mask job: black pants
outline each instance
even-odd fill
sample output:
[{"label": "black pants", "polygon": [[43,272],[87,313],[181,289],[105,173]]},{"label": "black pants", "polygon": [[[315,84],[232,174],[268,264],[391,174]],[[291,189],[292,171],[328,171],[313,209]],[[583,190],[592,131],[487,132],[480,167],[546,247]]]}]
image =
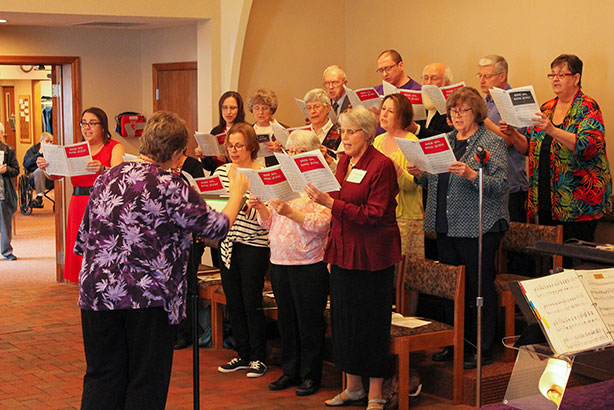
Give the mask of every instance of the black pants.
[{"label": "black pants", "polygon": [[[573,239],[581,240],[587,242],[594,242],[595,238],[595,232],[598,221],[596,220],[571,222],[562,222],[553,220],[550,211],[544,211],[540,210],[538,217],[538,224],[552,226],[559,225],[563,225],[563,240],[565,241]],[[572,268],[582,262],[569,257],[563,257],[563,264],[564,268]]]},{"label": "black pants", "polygon": [[262,303],[262,293],[264,285],[264,278],[269,265],[269,248],[251,246],[238,243],[234,243],[232,252],[230,269],[227,269],[223,263],[221,267],[222,284],[227,303],[226,307],[228,312],[233,335],[235,342],[235,348],[240,358],[251,361],[255,360],[266,361],[266,339],[265,320]]},{"label": "black pants", "polygon": [[[451,265],[464,265],[466,274],[465,289],[465,339],[475,345],[477,338],[477,320],[476,301],[478,285],[478,238],[468,238],[452,237],[437,233],[437,240],[439,261]],[[494,285],[496,271],[495,256],[504,232],[496,232],[483,234],[482,263],[482,295],[484,302],[482,310],[482,351],[490,353],[494,342],[496,327],[497,297]],[[446,320],[451,324],[453,323],[453,309],[451,303],[445,305]]]},{"label": "black pants", "polygon": [[85,376],[81,406],[81,410],[152,410],[165,408],[171,374],[175,326],[168,324],[168,315],[161,306],[155,308],[102,311],[81,310],[83,338],[87,367]]},{"label": "black pants", "polygon": [[324,261],[308,265],[279,265],[271,264],[271,282],[278,308],[278,326],[282,343],[282,367],[283,373],[291,377],[299,377],[303,379],[311,379],[317,382],[321,381],[325,330],[325,324],[323,315],[326,307],[329,283],[329,274]]},{"label": "black pants", "polygon": [[508,206],[510,217],[510,221],[517,222],[526,223],[527,219],[527,213],[526,206],[528,191],[518,191],[520,192],[510,193],[509,196],[509,202]]}]

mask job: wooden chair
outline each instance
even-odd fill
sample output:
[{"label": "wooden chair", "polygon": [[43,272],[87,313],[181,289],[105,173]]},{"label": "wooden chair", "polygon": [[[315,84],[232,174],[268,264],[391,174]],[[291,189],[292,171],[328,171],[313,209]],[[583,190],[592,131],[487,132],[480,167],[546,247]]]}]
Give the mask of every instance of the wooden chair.
[{"label": "wooden chair", "polygon": [[[214,302],[217,298],[218,293],[221,289],[221,279],[209,280],[201,280],[199,282],[199,297],[210,301],[211,305],[211,320],[212,346],[215,348],[221,348],[223,341],[223,309]],[[215,275],[220,273],[220,269],[200,264],[198,272],[199,278],[205,275]],[[222,292],[223,300],[225,305],[225,297]]]},{"label": "wooden chair", "polygon": [[398,387],[399,409],[405,410],[409,408],[409,362],[410,352],[454,345],[453,379],[453,400],[455,404],[461,404],[463,393],[464,323],[465,288],[465,266],[453,266],[426,259],[407,258],[403,267],[403,289],[407,291],[414,291],[455,301],[454,306],[454,326],[432,320],[430,324],[413,329],[393,325],[391,329],[391,351],[398,356],[398,372],[399,382]]},{"label": "wooden chair", "polygon": [[[509,337],[515,335],[515,301],[509,288],[508,284],[513,281],[525,280],[531,278],[526,276],[508,273],[507,264],[508,252],[514,252],[527,257],[538,254],[526,248],[534,247],[538,240],[563,243],[563,229],[562,225],[554,226],[549,226],[511,222],[508,230],[505,234],[501,242],[498,253],[498,268],[495,283],[498,299],[498,305],[504,309],[504,336]],[[562,266],[562,256],[554,256],[552,262],[552,266],[547,266],[548,269]],[[506,361],[515,361],[515,351],[507,348],[504,356]],[[542,258],[537,258],[536,267],[538,273],[544,269]]]}]

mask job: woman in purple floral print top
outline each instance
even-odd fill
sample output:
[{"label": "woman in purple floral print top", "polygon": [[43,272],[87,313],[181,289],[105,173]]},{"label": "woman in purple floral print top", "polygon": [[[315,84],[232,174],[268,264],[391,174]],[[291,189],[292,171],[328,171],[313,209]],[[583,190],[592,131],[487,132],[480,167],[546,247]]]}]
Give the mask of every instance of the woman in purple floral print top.
[{"label": "woman in purple floral print top", "polygon": [[82,326],[87,367],[81,409],[164,409],[171,373],[175,326],[185,315],[186,280],[185,273],[192,234],[218,240],[224,238],[239,212],[243,196],[249,185],[245,177],[237,173],[230,173],[230,201],[221,213],[214,211],[179,176],[170,172],[185,151],[189,135],[182,119],[171,113],[157,112],[149,120],[143,133],[140,150],[140,162],[123,162],[97,178],[77,238],[74,252],[84,256],[79,278],[80,291],[79,304],[82,314]]}]

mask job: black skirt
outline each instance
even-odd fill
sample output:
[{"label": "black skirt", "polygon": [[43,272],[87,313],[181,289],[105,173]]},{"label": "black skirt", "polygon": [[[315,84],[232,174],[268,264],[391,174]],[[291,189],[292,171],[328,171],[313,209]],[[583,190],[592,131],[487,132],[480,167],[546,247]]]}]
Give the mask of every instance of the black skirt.
[{"label": "black skirt", "polygon": [[389,350],[394,276],[394,266],[378,271],[347,270],[334,265],[331,268],[330,286],[332,329],[334,362],[337,368],[349,374],[370,377],[387,377],[393,372],[392,357]]}]

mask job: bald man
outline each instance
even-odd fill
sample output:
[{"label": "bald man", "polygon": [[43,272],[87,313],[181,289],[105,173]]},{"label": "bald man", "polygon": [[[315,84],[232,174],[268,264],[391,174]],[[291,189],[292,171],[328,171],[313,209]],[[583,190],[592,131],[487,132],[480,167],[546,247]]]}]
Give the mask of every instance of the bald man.
[{"label": "bald man", "polygon": [[[423,102],[427,111],[427,119],[423,120],[417,121],[411,125],[409,131],[414,133],[420,139],[452,131],[453,129],[448,123],[446,115],[439,114],[433,103],[427,95],[423,94]],[[422,78],[424,85],[433,85],[440,87],[450,85],[453,79],[452,73],[449,67],[443,63],[435,62],[424,66]]]},{"label": "bald man", "polygon": [[331,101],[331,108],[337,117],[348,109],[350,104],[349,99],[346,94],[344,87],[344,85],[347,85],[347,80],[345,72],[337,65],[331,65],[324,70],[323,75],[323,85]]}]

